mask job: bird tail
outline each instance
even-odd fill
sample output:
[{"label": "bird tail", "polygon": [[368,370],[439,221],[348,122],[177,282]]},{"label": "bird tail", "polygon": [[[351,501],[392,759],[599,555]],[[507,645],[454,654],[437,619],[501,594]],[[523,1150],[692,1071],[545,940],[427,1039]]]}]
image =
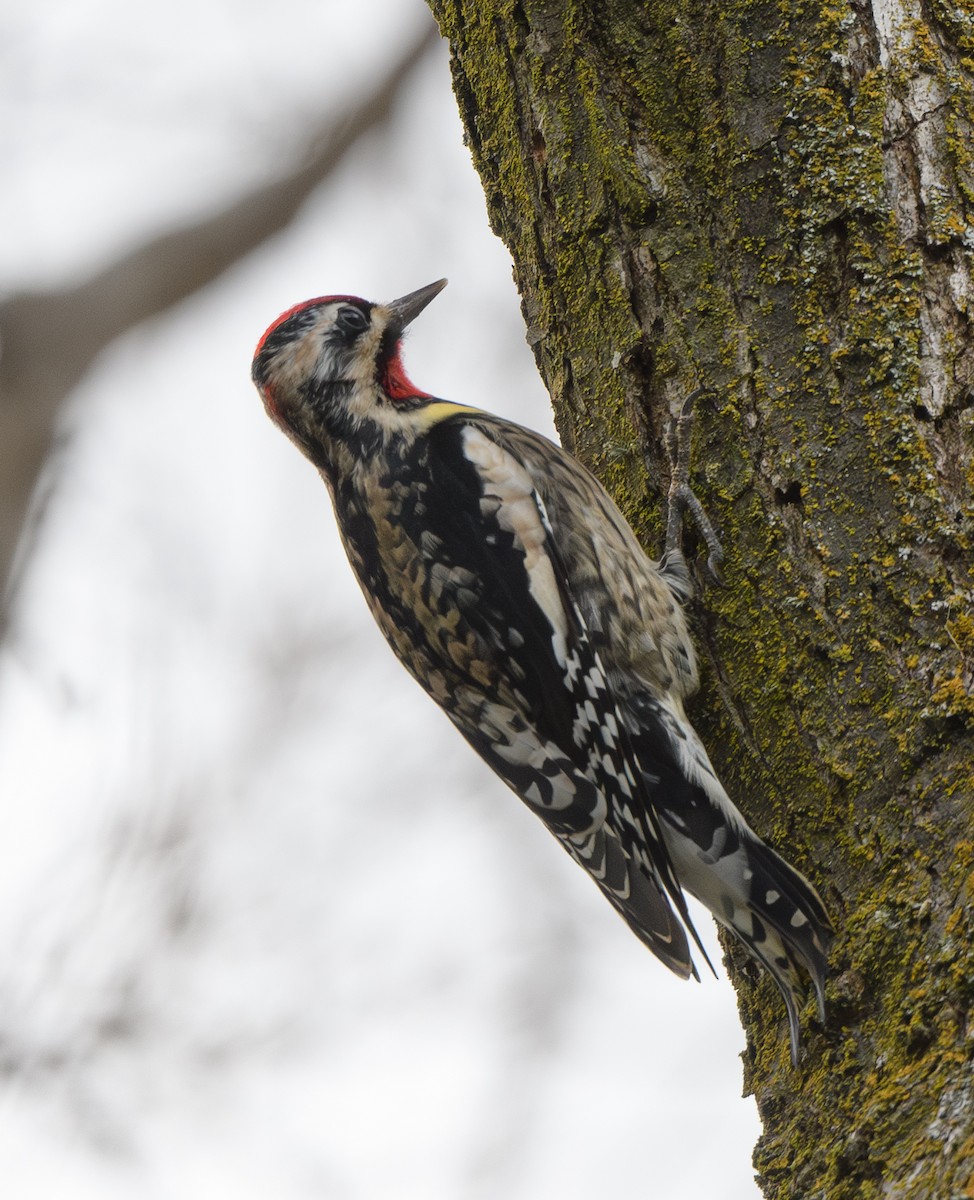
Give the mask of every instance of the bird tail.
[{"label": "bird tail", "polygon": [[733,932],[771,975],[783,995],[788,1016],[792,1061],[797,1064],[800,1032],[799,1013],[805,994],[802,970],[812,979],[820,1018],[824,1023],[824,993],[828,952],[834,935],[824,905],[812,884],[765,843],[742,821],[737,827],[724,825],[713,839],[702,844],[668,822],[664,823],[667,844],[682,884],[710,909],[716,919]]},{"label": "bird tail", "polygon": [[810,977],[815,993],[820,1021],[825,1021],[824,996],[828,952],[834,935],[824,906],[812,883],[747,828],[741,837],[739,870],[742,888],[735,892],[728,890],[724,895],[724,909],[713,914],[740,938],[751,952],[768,970],[783,995],[788,1015],[792,1062],[797,1063],[799,1048],[799,1012],[805,993],[801,969]]},{"label": "bird tail", "polygon": [[824,1021],[824,991],[828,952],[834,935],[824,905],[811,883],[751,830],[718,781],[704,749],[683,714],[644,701],[638,709],[639,728],[637,746],[642,761],[652,764],[652,773],[643,772],[658,815],[666,847],[681,886],[702,902],[719,922],[731,930],[767,969],[782,993],[788,1013],[792,1058],[797,1063],[800,1030],[798,1016],[806,992],[801,973],[806,971],[814,987],[820,1015]]}]

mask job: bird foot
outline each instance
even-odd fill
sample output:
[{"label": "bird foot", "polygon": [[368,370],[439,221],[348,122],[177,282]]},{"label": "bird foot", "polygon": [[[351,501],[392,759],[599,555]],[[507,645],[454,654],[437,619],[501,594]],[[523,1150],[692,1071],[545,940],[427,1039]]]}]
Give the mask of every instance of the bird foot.
[{"label": "bird foot", "polygon": [[710,580],[720,586],[724,583],[720,569],[724,559],[724,551],[717,534],[703,506],[692,489],[689,482],[694,404],[700,396],[712,390],[702,387],[694,390],[684,401],[680,413],[672,421],[667,434],[667,448],[671,466],[671,479],[668,495],[668,508],[666,538],[666,556],[682,556],[680,537],[684,515],[690,513],[708,549],[706,570]]}]

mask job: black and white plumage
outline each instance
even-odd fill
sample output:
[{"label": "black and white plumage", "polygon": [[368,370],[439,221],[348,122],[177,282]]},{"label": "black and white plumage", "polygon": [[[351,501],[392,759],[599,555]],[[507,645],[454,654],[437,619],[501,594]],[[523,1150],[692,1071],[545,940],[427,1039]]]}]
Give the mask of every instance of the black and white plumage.
[{"label": "black and white plumage", "polygon": [[257,348],[252,375],[269,414],[317,467],[330,490],[345,549],[376,621],[400,660],[479,754],[538,816],[648,947],[679,976],[696,975],[687,934],[699,943],[687,911],[684,890],[698,897],[771,973],[786,1000],[793,1058],[797,1058],[803,969],[811,977],[821,1014],[830,928],[823,905],[811,884],[754,834],[723,789],[683,706],[699,683],[695,655],[682,608],[691,588],[682,555],[672,549],[659,564],[649,559],[603,487],[567,453],[530,430],[473,408],[436,399],[412,385],[401,366],[400,339],[406,326],[446,284],[444,280],[383,306],[347,296],[317,298],[289,310],[268,329]]}]

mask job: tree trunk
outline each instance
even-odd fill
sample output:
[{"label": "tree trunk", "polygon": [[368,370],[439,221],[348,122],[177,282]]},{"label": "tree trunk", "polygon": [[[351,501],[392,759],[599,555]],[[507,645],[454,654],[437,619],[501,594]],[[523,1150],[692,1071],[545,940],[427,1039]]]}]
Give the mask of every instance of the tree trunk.
[{"label": "tree trunk", "polygon": [[974,24],[969,11],[933,0],[915,17],[897,0],[849,3],[574,0],[429,0],[452,49],[455,88],[494,227],[511,249],[529,333],[564,442],[605,480],[650,548],[658,548],[669,468],[664,439],[670,412],[699,384],[715,389],[698,406],[693,481],[725,543],[727,587],[704,593],[695,616],[708,667],[694,716],[726,785],[753,824],[819,885],[837,928],[824,1032],[808,1007],[802,1064],[791,1068],[779,997],[734,949],[731,967],[749,1040],[745,1072],[765,1125],[754,1159],[767,1197],[974,1197],[974,1082],[970,1009],[974,986],[974,733],[971,551],[974,420],[972,305]]}]

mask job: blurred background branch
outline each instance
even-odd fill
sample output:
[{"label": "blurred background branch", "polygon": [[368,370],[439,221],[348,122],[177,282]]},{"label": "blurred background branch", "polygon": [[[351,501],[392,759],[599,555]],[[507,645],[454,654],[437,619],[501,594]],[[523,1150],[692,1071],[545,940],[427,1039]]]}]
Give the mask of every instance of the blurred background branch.
[{"label": "blurred background branch", "polygon": [[[75,1200],[265,1200],[393,1196],[398,1200],[563,1200],[595,1194],[644,1195],[650,1153],[654,1197],[755,1198],[748,1151],[758,1133],[754,1102],[740,1100],[742,1033],[727,981],[689,989],[642,951],[581,873],[460,740],[384,647],[346,562],[321,482],[267,420],[247,375],[255,341],[270,319],[296,301],[329,290],[383,299],[448,275],[452,287],[409,338],[409,375],[430,389],[553,434],[550,403],[526,340],[508,252],[492,233],[450,88],[447,44],[437,41],[424,0],[279,0],[275,7],[218,0],[173,0],[164,13],[112,0],[46,0],[0,10],[0,145],[8,184],[0,194],[3,363],[0,369],[0,563],[20,537],[0,666],[0,1178],[16,1200],[69,1195]],[[710,922],[701,922],[710,955],[721,955]],[[691,1152],[705,1126],[710,1154]]]},{"label": "blurred background branch", "polygon": [[0,303],[0,565],[0,633],[16,587],[16,578],[29,554],[46,506],[35,490],[53,445],[62,404],[103,348],[131,327],[160,313],[200,289],[292,220],[310,193],[326,180],[358,141],[388,121],[403,90],[439,37],[434,23],[428,20],[400,58],[369,92],[339,116],[323,122],[310,138],[307,151],[295,167],[199,220],[151,238],[76,285],[15,295]]}]

